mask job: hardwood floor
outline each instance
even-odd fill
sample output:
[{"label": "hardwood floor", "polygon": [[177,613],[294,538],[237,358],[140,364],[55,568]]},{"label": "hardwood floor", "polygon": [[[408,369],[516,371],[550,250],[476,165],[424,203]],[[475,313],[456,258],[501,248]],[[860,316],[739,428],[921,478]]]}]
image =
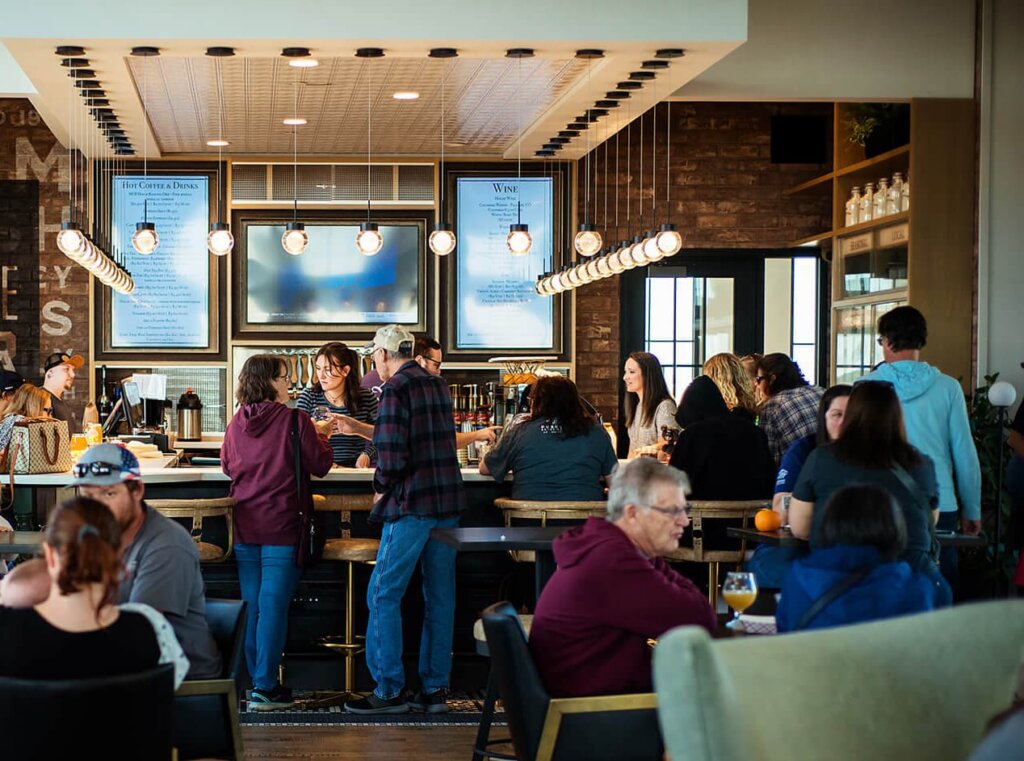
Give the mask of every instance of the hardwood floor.
[{"label": "hardwood floor", "polygon": [[[362,761],[366,759],[432,761],[469,760],[476,733],[476,726],[385,727],[341,726],[332,727],[276,727],[244,726],[242,730],[247,759],[308,759],[340,761]],[[503,728],[496,728],[495,737],[507,731]],[[498,746],[494,750],[506,750],[506,746]]]}]

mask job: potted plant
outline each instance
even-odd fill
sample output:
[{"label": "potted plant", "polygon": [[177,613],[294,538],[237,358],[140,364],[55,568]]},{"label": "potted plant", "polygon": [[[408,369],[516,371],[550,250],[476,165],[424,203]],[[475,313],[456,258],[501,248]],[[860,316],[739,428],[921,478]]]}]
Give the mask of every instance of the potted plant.
[{"label": "potted plant", "polygon": [[910,113],[909,104],[893,103],[857,103],[849,105],[845,122],[849,141],[864,148],[866,159],[909,143],[909,121]]}]

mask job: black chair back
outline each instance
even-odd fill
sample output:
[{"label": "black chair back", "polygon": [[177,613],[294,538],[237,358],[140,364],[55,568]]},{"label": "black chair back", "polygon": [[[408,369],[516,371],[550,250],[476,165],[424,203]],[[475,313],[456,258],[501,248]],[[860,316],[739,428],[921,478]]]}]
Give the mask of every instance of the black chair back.
[{"label": "black chair back", "polygon": [[550,699],[538,673],[528,648],[527,637],[514,607],[508,602],[499,602],[485,609],[481,615],[492,662],[491,666],[498,685],[516,755],[521,759],[533,759],[536,755]]},{"label": "black chair back", "polygon": [[37,680],[0,677],[0,746],[5,757],[27,761],[59,758],[148,759],[170,759],[172,755],[174,728],[174,692],[173,665],[166,664],[142,673],[100,678],[69,680]]},{"label": "black chair back", "polygon": [[244,635],[246,603],[241,600],[206,598],[206,616],[209,629],[221,653],[223,666],[222,678],[238,679],[244,644]]}]

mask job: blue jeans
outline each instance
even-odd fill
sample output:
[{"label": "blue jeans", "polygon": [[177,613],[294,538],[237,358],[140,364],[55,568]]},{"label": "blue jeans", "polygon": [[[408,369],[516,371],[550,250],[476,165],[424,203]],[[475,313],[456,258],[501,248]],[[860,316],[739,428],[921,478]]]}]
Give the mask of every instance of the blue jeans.
[{"label": "blue jeans", "polygon": [[247,666],[255,689],[266,690],[273,688],[278,683],[278,671],[286,638],[289,607],[302,571],[295,564],[295,546],[240,544],[234,544],[242,598],[246,601],[248,610],[246,625],[245,654]]},{"label": "blue jeans", "polygon": [[455,601],[455,549],[429,538],[430,529],[455,527],[459,517],[440,519],[406,516],[384,524],[377,560],[369,584],[367,599],[369,614],[366,641],[366,660],[369,671],[377,686],[374,691],[377,697],[387,700],[397,697],[404,689],[405,677],[402,659],[403,652],[401,602],[418,562],[421,569],[425,607],[420,650],[419,669],[422,690],[428,694],[447,686],[452,662],[451,652]]}]

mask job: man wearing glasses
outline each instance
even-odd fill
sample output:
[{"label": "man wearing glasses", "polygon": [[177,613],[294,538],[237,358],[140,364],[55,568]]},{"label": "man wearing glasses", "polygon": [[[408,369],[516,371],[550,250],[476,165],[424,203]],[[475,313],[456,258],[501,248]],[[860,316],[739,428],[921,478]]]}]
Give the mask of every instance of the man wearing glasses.
[{"label": "man wearing glasses", "polygon": [[538,601],[530,634],[530,648],[543,681],[555,698],[646,692],[651,690],[651,651],[646,642],[680,625],[699,625],[713,633],[717,620],[705,595],[690,581],[673,570],[663,558],[675,550],[689,522],[685,493],[690,489],[685,473],[643,456],[620,466],[612,475],[605,518],[590,517],[584,525],[570,529],[557,538],[552,546],[557,568]]},{"label": "man wearing glasses", "polygon": [[[206,622],[204,587],[195,543],[185,528],[146,505],[138,459],[128,449],[116,444],[106,443],[93,446],[84,453],[73,469],[75,478],[72,483],[82,495],[103,502],[111,511],[122,529],[121,549],[126,574],[119,587],[118,602],[142,602],[158,610],[166,617],[190,663],[188,679],[216,678],[221,672],[221,657]],[[13,607],[29,607],[45,600],[51,588],[44,560],[36,559],[22,563],[4,579],[1,603]]]}]

